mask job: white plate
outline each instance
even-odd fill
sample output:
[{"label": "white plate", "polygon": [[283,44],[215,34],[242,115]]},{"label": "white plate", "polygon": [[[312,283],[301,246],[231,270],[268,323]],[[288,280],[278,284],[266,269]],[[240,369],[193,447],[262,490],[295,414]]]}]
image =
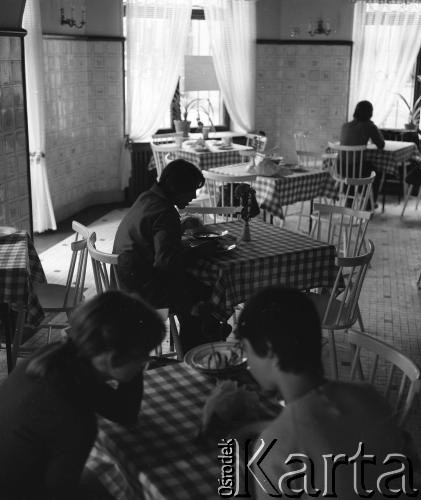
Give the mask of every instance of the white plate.
[{"label": "white plate", "polygon": [[220,374],[245,367],[247,361],[241,348],[238,343],[232,342],[213,342],[197,346],[188,351],[185,356],[184,361],[192,367],[202,372],[210,374]]},{"label": "white plate", "polygon": [[223,230],[225,231],[217,232],[205,232],[207,231],[202,232],[198,232],[194,233],[194,237],[198,239],[211,239],[220,238],[228,234],[228,230]]},{"label": "white plate", "polygon": [[0,226],[0,237],[4,237],[15,233],[17,230],[16,228],[8,226]]}]

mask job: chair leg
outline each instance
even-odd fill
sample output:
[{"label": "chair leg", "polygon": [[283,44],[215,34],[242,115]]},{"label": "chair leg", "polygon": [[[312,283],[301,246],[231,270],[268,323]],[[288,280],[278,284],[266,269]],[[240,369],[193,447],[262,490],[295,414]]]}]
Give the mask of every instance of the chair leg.
[{"label": "chair leg", "polygon": [[361,332],[365,332],[365,328],[363,322],[360,310],[359,305],[357,305],[357,319]]},{"label": "chair leg", "polygon": [[47,339],[47,343],[48,345],[51,341],[52,329],[53,328],[52,325],[49,325],[48,330]]},{"label": "chair leg", "polygon": [[175,350],[177,354],[177,359],[182,362],[184,355],[179,335],[177,327],[175,320],[175,315],[170,313],[169,317],[170,327],[170,333],[171,337],[173,340],[175,348]]},{"label": "chair leg", "polygon": [[334,337],[334,332],[333,330],[329,330],[329,338],[330,354],[331,358],[332,376],[333,379],[336,380],[338,379],[338,373],[337,356],[336,347]]},{"label": "chair leg", "polygon": [[16,320],[16,324],[13,342],[12,354],[12,358],[13,368],[16,364],[20,347],[22,339],[24,326],[25,321],[26,311],[22,309],[19,309]]},{"label": "chair leg", "polygon": [[418,210],[418,206],[420,201],[421,195],[421,186],[418,187],[418,192],[416,202],[416,210]]},{"label": "chair leg", "polygon": [[[405,197],[404,204],[401,214],[401,217],[403,217],[409,200],[412,188],[412,185],[409,185],[408,188],[407,192]],[[418,204],[418,196],[417,198],[417,206]]]}]

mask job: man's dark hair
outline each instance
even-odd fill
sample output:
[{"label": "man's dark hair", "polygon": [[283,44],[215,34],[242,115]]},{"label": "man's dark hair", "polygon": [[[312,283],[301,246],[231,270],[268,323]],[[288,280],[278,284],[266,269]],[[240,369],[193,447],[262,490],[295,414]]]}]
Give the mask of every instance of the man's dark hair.
[{"label": "man's dark hair", "polygon": [[371,102],[364,100],[366,101],[361,101],[357,103],[354,113],[353,118],[359,121],[369,121],[371,118],[373,114],[373,107],[371,103]]},{"label": "man's dark hair", "polygon": [[320,320],[317,310],[309,297],[297,290],[276,286],[263,289],[247,301],[240,316],[237,332],[238,338],[247,338],[258,356],[266,356],[270,348],[278,357],[278,366],[282,371],[297,374],[323,375],[323,368],[321,358],[321,331]]},{"label": "man's dark hair", "polygon": [[204,185],[205,181],[201,170],[194,165],[194,164],[182,159],[176,159],[178,160],[171,161],[162,171],[159,181],[159,185],[166,191],[172,193],[181,193],[198,189]]}]

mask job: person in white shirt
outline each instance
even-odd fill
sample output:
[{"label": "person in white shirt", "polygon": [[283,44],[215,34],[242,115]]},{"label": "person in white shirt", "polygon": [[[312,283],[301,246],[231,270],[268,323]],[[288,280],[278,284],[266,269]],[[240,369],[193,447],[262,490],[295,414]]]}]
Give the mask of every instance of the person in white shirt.
[{"label": "person in white shirt", "polygon": [[393,487],[399,489],[402,483],[401,477],[389,483],[387,473],[398,468],[397,464],[383,464],[389,454],[401,454],[405,463],[406,493],[413,491],[411,481],[414,463],[405,453],[406,447],[404,433],[398,428],[388,404],[370,384],[326,380],[321,359],[322,341],[320,320],[314,305],[306,295],[296,290],[279,287],[270,287],[259,292],[247,302],[239,319],[237,335],[245,344],[250,372],[264,390],[277,391],[286,404],[276,419],[268,423],[255,443],[253,464],[255,477],[254,486],[256,498],[260,500],[278,496],[309,498],[317,496],[317,490],[322,498],[328,496],[345,500],[364,497],[381,498]]}]

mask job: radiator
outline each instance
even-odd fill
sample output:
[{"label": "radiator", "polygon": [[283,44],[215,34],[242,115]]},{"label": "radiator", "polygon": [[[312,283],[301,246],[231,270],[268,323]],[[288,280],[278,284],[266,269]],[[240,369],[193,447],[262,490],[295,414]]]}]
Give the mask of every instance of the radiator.
[{"label": "radiator", "polygon": [[156,170],[149,171],[148,167],[152,154],[151,148],[149,143],[132,143],[131,160],[131,176],[129,184],[129,201],[132,202],[136,199],[139,194],[150,188],[154,181],[156,176]]}]

